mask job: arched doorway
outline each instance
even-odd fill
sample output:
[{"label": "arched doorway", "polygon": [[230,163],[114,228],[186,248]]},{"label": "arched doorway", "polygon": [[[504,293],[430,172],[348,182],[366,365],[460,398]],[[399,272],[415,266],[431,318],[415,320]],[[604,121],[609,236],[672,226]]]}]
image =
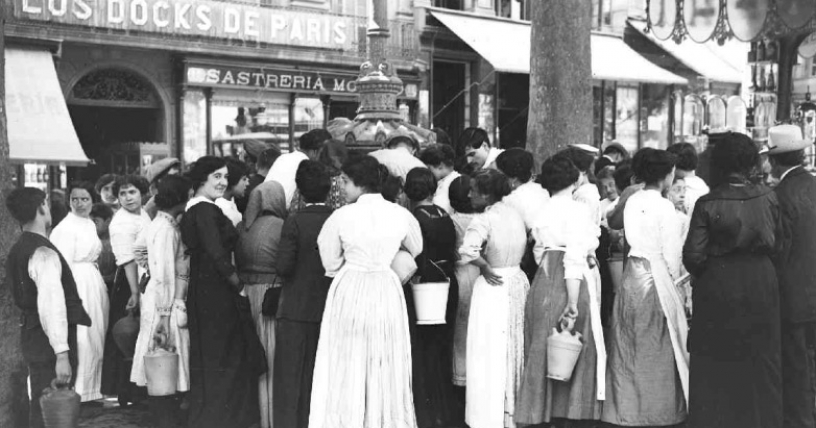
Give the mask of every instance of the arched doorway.
[{"label": "arched doorway", "polygon": [[167,144],[155,144],[165,142],[163,105],[155,87],[144,77],[128,69],[112,67],[96,69],[82,76],[72,87],[67,98],[69,111],[83,149],[93,163],[86,168],[69,168],[68,179],[94,180],[104,173],[139,173],[143,155],[152,150],[160,157],[167,156]]}]

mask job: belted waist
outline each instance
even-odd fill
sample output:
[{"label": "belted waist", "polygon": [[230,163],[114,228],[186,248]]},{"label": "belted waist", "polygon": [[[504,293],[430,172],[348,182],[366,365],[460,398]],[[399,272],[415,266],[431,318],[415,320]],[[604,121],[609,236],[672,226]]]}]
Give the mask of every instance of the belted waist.
[{"label": "belted waist", "polygon": [[508,267],[493,267],[492,270],[497,274],[504,277],[511,276],[523,272],[519,266],[512,266]]},{"label": "belted waist", "polygon": [[343,267],[343,268],[360,272],[385,272],[389,271],[394,272],[390,265],[383,264],[367,263],[347,261]]}]

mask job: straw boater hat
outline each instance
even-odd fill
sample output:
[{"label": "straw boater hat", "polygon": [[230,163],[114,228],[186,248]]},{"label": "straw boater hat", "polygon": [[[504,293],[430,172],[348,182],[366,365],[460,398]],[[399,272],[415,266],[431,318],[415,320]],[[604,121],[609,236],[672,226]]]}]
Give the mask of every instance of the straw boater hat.
[{"label": "straw boater hat", "polygon": [[144,175],[148,182],[152,184],[156,179],[164,175],[167,171],[173,167],[180,167],[180,162],[177,158],[169,157],[154,162],[146,168]]},{"label": "straw boater hat", "polygon": [[768,129],[768,137],[769,155],[779,154],[801,150],[811,146],[813,142],[803,138],[801,128],[795,125],[784,124],[772,127]]},{"label": "straw boater hat", "polygon": [[588,144],[577,143],[575,144],[570,144],[570,147],[573,147],[584,151],[589,153],[593,155],[597,155],[599,153],[599,149],[595,147]]}]

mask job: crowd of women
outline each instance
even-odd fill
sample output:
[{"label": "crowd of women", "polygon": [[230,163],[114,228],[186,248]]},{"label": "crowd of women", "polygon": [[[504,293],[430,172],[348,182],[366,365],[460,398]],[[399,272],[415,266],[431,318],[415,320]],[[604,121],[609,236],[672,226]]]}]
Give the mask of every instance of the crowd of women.
[{"label": "crowd of women", "polygon": [[[766,175],[756,143],[742,134],[728,134],[713,146],[707,160],[711,190],[695,173],[699,159],[692,145],[680,143],[663,150],[644,148],[630,156],[619,144],[609,144],[600,158],[596,148],[579,144],[567,146],[535,168],[532,154],[522,149],[493,149],[484,131],[470,127],[455,144],[442,142],[420,150],[412,136],[398,132],[371,156],[352,153],[323,129],[303,134],[297,152],[282,154],[273,147],[253,156],[250,163],[205,155],[184,171],[174,158],[155,162],[143,176],[103,176],[95,186],[78,182],[69,189],[71,211],[53,230],[51,238],[70,264],[92,326],[79,328],[76,388],[85,402],[116,394],[122,404],[139,400],[146,382],[143,356],[160,348],[179,353],[179,403],[190,427],[419,428],[433,427],[596,426],[783,427],[780,297],[773,257],[780,249],[782,222],[776,194],[758,178]],[[548,378],[548,336],[561,330],[580,335],[583,346],[569,381]],[[449,283],[445,323],[430,325],[418,323],[411,283]],[[134,349],[129,353],[112,334],[114,323],[138,313],[140,327]]]}]

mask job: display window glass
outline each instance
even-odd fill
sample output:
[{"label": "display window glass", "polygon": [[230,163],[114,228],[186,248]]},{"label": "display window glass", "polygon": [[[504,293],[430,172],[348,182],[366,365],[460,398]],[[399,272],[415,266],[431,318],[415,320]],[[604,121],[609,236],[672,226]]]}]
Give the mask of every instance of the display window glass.
[{"label": "display window glass", "polygon": [[616,94],[615,129],[616,141],[621,144],[630,152],[635,152],[638,148],[638,139],[639,121],[638,117],[639,91],[637,86],[619,86],[618,84]]},{"label": "display window glass", "polygon": [[198,158],[207,154],[207,98],[203,90],[190,90],[185,92],[183,99],[183,159],[185,164],[195,162]]},{"label": "display window glass", "polygon": [[643,95],[642,100],[641,131],[642,129],[642,146],[660,149],[664,149],[668,146],[669,140],[669,95],[670,87],[665,85],[647,85],[642,86]]}]

